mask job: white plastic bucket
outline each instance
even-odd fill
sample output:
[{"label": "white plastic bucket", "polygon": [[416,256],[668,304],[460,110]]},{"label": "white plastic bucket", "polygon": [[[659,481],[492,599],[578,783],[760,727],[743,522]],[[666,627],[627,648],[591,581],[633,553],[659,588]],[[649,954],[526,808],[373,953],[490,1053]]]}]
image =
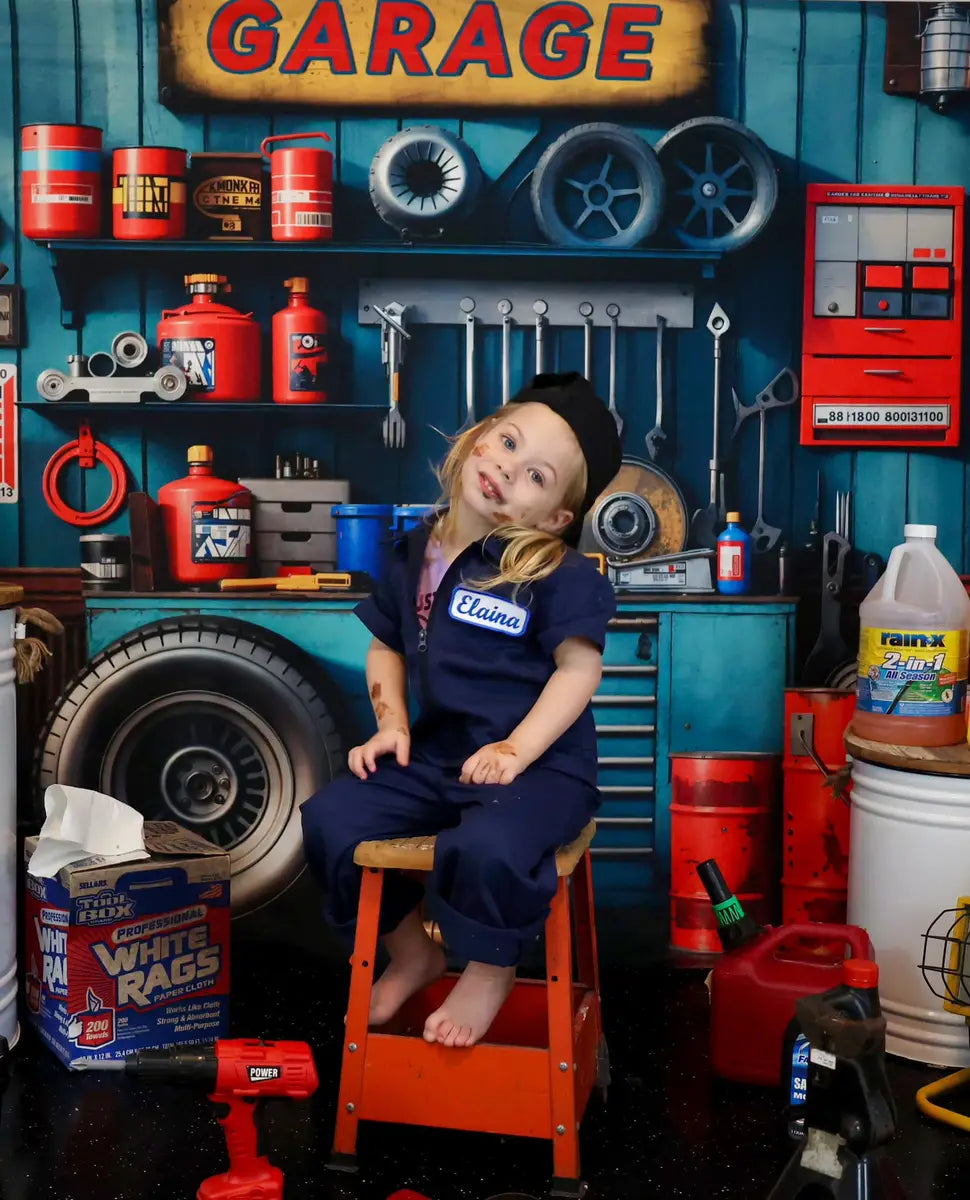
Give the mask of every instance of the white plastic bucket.
[{"label": "white plastic bucket", "polygon": [[17,910],[16,813],[16,714],[14,632],[15,608],[1,608],[0,613],[0,1034],[13,1046],[19,1034],[17,1007],[16,917]]},{"label": "white plastic bucket", "polygon": [[[943,1011],[943,1000],[933,995],[920,970],[924,933],[941,911],[955,908],[960,897],[970,895],[970,779],[910,772],[853,761],[847,921],[868,930],[880,969],[880,1000],[887,1023],[887,1050],[891,1054],[933,1065],[959,1067],[970,1066],[970,1042],[965,1018]],[[935,986],[942,991],[943,978],[931,974]]]}]

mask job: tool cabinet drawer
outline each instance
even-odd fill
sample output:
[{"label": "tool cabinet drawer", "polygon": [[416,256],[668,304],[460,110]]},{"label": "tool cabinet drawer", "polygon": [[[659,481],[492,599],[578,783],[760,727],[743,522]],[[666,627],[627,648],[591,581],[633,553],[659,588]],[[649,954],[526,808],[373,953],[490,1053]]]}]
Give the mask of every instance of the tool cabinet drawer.
[{"label": "tool cabinet drawer", "polygon": [[336,534],[336,520],[332,515],[332,506],[331,502],[319,503],[304,500],[290,501],[272,501],[256,500],[253,511],[253,527],[256,532],[297,532]]},{"label": "tool cabinet drawer", "polygon": [[952,358],[856,357],[827,357],[811,356],[803,360],[802,390],[804,395],[823,398],[830,397],[939,398],[955,395],[959,385],[959,364]]},{"label": "tool cabinet drawer", "polygon": [[336,558],[336,535],[331,533],[313,533],[302,531],[280,532],[257,531],[254,538],[256,559],[261,563],[274,562],[305,563],[323,569],[330,569]]},{"label": "tool cabinet drawer", "polygon": [[926,320],[912,320],[900,319],[877,321],[861,318],[848,321],[820,321],[812,323],[806,329],[803,341],[804,355],[839,356],[897,356],[919,357],[930,356],[951,357],[958,342],[953,322]]}]

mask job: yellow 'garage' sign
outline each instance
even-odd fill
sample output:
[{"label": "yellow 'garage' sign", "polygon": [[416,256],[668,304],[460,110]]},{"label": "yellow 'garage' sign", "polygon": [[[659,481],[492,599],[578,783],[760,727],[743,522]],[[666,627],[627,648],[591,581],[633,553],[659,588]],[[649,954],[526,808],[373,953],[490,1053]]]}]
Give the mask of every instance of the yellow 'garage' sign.
[{"label": "yellow 'garage' sign", "polygon": [[438,107],[641,106],[700,100],[709,82],[707,35],[711,0],[667,0],[663,3],[543,3],[539,0],[452,0],[426,3],[416,0],[166,0],[159,0],[161,99],[171,107],[204,107],[207,102],[272,103],[306,106],[434,106]]}]

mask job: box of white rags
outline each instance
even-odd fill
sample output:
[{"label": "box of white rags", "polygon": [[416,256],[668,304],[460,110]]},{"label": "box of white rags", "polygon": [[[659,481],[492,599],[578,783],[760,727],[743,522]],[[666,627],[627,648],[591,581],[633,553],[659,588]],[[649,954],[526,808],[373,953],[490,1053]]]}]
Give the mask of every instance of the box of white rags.
[{"label": "box of white rags", "polygon": [[[229,855],[173,822],[145,822],[143,839],[150,858],[121,864],[93,856],[62,868],[55,879],[26,877],[25,1008],[42,1039],[68,1067],[121,1058],[134,1051],[217,1039],[227,1033],[229,985]],[[38,838],[27,838],[24,858],[29,859]]]}]

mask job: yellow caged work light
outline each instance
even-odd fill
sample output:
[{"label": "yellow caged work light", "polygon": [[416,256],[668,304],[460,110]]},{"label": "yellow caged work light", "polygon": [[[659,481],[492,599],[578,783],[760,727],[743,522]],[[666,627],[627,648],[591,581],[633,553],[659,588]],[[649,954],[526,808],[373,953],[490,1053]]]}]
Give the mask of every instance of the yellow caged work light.
[{"label": "yellow caged work light", "polygon": [[[920,966],[925,981],[935,995],[942,999],[944,1010],[963,1016],[970,1023],[970,901],[970,897],[960,897],[956,908],[944,911],[936,918],[924,935],[923,957]],[[970,1117],[934,1102],[935,1098],[955,1091],[970,1082],[970,1068],[963,1068],[923,1087],[916,1093],[917,1107],[926,1115],[965,1131],[970,1131]]]}]

